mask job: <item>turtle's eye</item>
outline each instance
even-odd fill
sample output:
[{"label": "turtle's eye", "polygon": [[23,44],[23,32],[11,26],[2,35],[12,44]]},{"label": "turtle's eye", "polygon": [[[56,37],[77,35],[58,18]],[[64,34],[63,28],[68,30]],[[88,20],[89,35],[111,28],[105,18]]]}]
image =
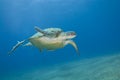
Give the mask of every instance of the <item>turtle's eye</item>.
[{"label": "turtle's eye", "polygon": [[68,34],[66,35],[74,36],[72,35],[76,35],[76,33],[71,31],[66,33]]},{"label": "turtle's eye", "polygon": [[71,35],[76,35],[76,33],[74,32],[72,32]]}]

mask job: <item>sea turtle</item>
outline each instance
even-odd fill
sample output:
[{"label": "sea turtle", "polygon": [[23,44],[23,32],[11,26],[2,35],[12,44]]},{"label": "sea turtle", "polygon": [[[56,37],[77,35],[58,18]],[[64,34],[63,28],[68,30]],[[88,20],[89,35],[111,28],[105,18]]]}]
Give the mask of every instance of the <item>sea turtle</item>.
[{"label": "sea turtle", "polygon": [[9,54],[13,52],[17,48],[21,45],[26,41],[27,41],[29,42],[22,46],[34,46],[36,47],[41,51],[44,49],[51,51],[55,50],[59,48],[62,48],[67,45],[70,44],[75,48],[78,53],[78,49],[77,46],[74,41],[70,40],[73,39],[75,36],[76,38],[76,36],[75,32],[71,31],[65,32],[61,32],[63,31],[59,28],[50,28],[43,30],[42,30],[37,27],[34,28],[38,31],[38,32],[29,38],[27,39],[29,40],[24,40],[20,42],[19,42],[14,46],[13,47],[11,51],[10,50]]},{"label": "sea turtle", "polygon": [[[42,36],[46,37],[45,36],[49,38],[54,38],[59,36],[61,32],[62,33],[63,32],[62,29],[58,28],[47,28],[43,30],[36,26],[35,25],[35,30],[38,32],[36,33],[32,36],[29,38],[33,38],[44,37]],[[28,46],[32,45],[31,42],[29,42],[24,45],[24,46]]]}]

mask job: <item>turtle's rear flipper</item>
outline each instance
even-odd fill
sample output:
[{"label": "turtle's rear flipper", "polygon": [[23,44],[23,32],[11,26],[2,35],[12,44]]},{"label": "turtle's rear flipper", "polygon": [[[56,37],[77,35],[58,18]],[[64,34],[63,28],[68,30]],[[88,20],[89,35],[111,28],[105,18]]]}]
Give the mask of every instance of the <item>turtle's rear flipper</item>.
[{"label": "turtle's rear flipper", "polygon": [[26,43],[24,46],[23,44],[24,47],[28,46],[32,46],[32,44],[33,43],[30,42]]},{"label": "turtle's rear flipper", "polygon": [[26,41],[24,40],[22,41],[18,41],[18,43],[14,46],[13,47],[9,53],[8,51],[9,56],[11,54],[20,46]]}]

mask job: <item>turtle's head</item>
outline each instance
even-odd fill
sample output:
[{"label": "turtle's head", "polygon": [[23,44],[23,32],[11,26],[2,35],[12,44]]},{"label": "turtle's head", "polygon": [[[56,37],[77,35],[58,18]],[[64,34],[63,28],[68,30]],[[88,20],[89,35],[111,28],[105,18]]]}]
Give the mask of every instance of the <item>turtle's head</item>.
[{"label": "turtle's head", "polygon": [[66,39],[71,39],[75,37],[76,37],[76,33],[73,31],[67,31],[69,32],[65,32],[65,35]]}]

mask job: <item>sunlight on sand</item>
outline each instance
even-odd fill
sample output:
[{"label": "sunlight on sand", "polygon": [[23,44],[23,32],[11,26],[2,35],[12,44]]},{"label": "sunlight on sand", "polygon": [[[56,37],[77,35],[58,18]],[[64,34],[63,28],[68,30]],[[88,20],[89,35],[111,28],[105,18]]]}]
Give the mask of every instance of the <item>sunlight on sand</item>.
[{"label": "sunlight on sand", "polygon": [[85,60],[73,62],[66,64],[61,65],[52,67],[47,70],[48,69],[44,70],[38,69],[32,70],[28,72],[24,72],[23,74],[19,75],[13,74],[13,76],[9,76],[4,78],[5,79],[0,79],[3,80],[119,80],[120,78],[120,54],[115,54],[117,55],[109,56],[93,58]]}]

